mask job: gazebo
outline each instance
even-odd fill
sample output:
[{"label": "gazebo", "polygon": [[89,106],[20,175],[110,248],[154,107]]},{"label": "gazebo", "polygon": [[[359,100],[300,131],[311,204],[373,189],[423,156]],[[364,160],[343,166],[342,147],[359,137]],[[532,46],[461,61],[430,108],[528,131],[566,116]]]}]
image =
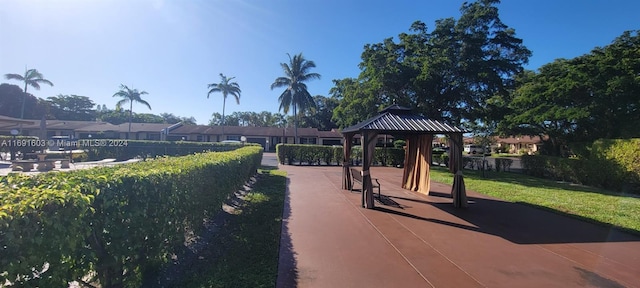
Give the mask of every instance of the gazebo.
[{"label": "gazebo", "polygon": [[377,138],[378,134],[386,134],[407,135],[407,142],[402,184],[402,188],[427,194],[430,188],[429,173],[430,159],[432,152],[432,142],[434,134],[449,134],[449,170],[455,175],[452,190],[453,206],[458,207],[467,207],[467,200],[462,171],[462,160],[463,136],[464,130],[438,121],[428,119],[419,115],[412,113],[411,109],[397,105],[393,105],[384,109],[376,116],[342,130],[344,141],[342,183],[342,189],[351,190],[350,157],[353,139],[356,134],[360,134],[362,149],[362,166],[360,171],[363,181],[362,198],[363,207],[370,209],[374,208],[374,204],[372,178],[370,174],[370,167],[372,163]]}]

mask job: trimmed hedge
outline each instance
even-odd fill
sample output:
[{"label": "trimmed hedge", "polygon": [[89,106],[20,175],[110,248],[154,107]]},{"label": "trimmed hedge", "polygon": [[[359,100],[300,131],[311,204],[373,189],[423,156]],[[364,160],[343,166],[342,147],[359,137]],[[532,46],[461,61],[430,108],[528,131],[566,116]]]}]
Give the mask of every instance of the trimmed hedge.
[{"label": "trimmed hedge", "polygon": [[548,178],[626,192],[640,194],[640,139],[610,139],[596,141],[590,145],[585,145],[574,151],[579,151],[576,158],[562,158],[538,155],[532,156],[526,155],[522,157],[522,163],[525,173],[535,176]]},{"label": "trimmed hedge", "polygon": [[114,158],[117,160],[125,160],[135,158],[153,158],[159,156],[181,156],[195,153],[210,152],[218,152],[235,150],[243,146],[261,146],[257,144],[250,143],[245,145],[238,143],[200,142],[180,141],[162,141],[140,140],[106,139],[95,139],[86,146],[78,148],[87,151],[89,160],[96,160],[108,158]]},{"label": "trimmed hedge", "polygon": [[[69,141],[74,149],[81,150],[85,150],[87,155],[77,160],[87,160],[91,161],[109,158],[112,158],[120,161],[135,158],[154,158],[158,156],[182,156],[197,153],[231,151],[239,148],[243,146],[260,146],[259,144],[251,143],[244,144],[211,142],[169,141],[137,140],[115,139],[75,139]],[[46,149],[50,140],[40,140],[36,137],[28,136],[19,136],[14,139],[10,136],[0,136],[0,152],[10,152],[12,147],[23,155]]]},{"label": "trimmed hedge", "polygon": [[[343,146],[337,146],[315,145],[303,144],[276,144],[276,153],[280,164],[295,165],[341,165],[343,161]],[[388,148],[376,147],[374,154],[374,164],[389,166],[396,166],[404,163],[404,150],[396,148]],[[362,162],[361,155],[361,146],[353,146],[351,153],[351,160],[352,164],[357,165]]]},{"label": "trimmed hedge", "polygon": [[179,157],[165,157],[131,164],[58,173],[44,173],[32,177],[16,174],[0,178],[0,283],[7,281],[24,286],[55,287],[66,287],[69,281],[78,281],[90,274],[103,287],[139,287],[147,272],[153,271],[171,259],[171,254],[187,240],[188,232],[199,233],[204,219],[219,212],[223,201],[255,174],[262,158],[262,147],[251,146],[228,152],[204,153]]}]

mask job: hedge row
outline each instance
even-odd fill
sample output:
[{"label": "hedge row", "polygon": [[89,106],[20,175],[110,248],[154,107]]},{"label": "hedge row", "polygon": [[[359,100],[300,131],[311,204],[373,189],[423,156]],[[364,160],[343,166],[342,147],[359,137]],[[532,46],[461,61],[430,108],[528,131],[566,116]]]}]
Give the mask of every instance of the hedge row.
[{"label": "hedge row", "polygon": [[[315,145],[301,144],[277,144],[276,151],[279,163],[291,165],[295,164],[300,165],[341,165],[343,161],[343,146],[337,146]],[[376,147],[374,154],[374,164],[378,164],[387,166],[389,165],[393,166],[400,165],[404,162],[404,150],[396,148],[388,148]],[[361,155],[361,146],[356,146],[352,148],[351,155],[352,164],[357,165],[362,162]]]},{"label": "hedge row", "polygon": [[535,176],[548,178],[604,188],[632,193],[640,194],[640,139],[615,139],[613,140],[599,140],[590,145],[583,146],[575,158],[562,158],[538,155],[534,156],[522,156],[522,163],[525,173]]},{"label": "hedge row", "polygon": [[[211,142],[169,141],[135,140],[115,139],[78,139],[67,142],[72,145],[66,149],[83,150],[87,152],[87,160],[97,160],[109,158],[113,158],[117,160],[126,160],[134,158],[153,158],[159,156],[180,156],[204,152],[212,152],[231,151],[243,146],[244,144]],[[0,152],[11,152],[12,148],[23,155],[46,149],[48,144],[51,140],[40,140],[35,137],[25,136],[16,137],[15,139],[10,136],[0,136]],[[245,144],[251,146],[255,146],[260,144]]]},{"label": "hedge row", "polygon": [[[228,152],[198,154],[180,157],[166,157],[125,165],[81,170],[65,173],[46,173],[35,176],[11,175],[0,179],[0,283],[10,282],[31,287],[66,287],[69,281],[98,282],[101,287],[139,287],[145,275],[169,261],[173,252],[187,240],[188,232],[199,233],[204,219],[219,212],[223,201],[255,173],[262,159],[262,147],[251,146]],[[81,280],[88,276],[94,276],[94,280]]]},{"label": "hedge row", "polygon": [[[133,140],[111,139],[100,139],[90,145],[79,148],[86,150],[90,161],[109,158],[114,158],[118,160],[125,160],[135,158],[153,158],[159,156],[180,156],[204,152],[218,152],[236,150],[244,144],[211,142],[168,141]],[[245,144],[248,146],[259,146],[259,144]]]}]

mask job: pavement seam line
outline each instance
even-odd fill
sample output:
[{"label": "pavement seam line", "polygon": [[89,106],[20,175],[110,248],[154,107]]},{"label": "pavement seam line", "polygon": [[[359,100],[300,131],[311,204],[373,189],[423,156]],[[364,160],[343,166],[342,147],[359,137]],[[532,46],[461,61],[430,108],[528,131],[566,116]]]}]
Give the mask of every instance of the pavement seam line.
[{"label": "pavement seam line", "polygon": [[436,248],[421,237],[416,234],[416,233],[396,219],[393,215],[386,215],[401,226],[408,231],[415,237],[419,239],[421,241],[439,254],[453,265],[462,271],[472,279],[482,286],[487,287],[486,285],[485,285],[461,267],[458,265],[452,260],[446,256]]},{"label": "pavement seam line", "polygon": [[[417,274],[427,282],[431,287],[436,288],[417,268],[394,244],[369,220],[359,208],[346,198],[345,193],[338,193],[343,199],[345,201],[354,208],[375,231],[400,255],[414,270]],[[343,189],[338,187],[333,182],[329,181],[337,192]],[[322,175],[329,180],[326,174]]]}]

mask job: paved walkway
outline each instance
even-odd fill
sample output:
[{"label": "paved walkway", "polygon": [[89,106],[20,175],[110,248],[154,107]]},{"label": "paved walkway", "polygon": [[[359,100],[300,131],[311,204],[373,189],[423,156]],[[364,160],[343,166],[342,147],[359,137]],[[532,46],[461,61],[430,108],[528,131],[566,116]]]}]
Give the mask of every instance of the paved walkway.
[{"label": "paved walkway", "polygon": [[373,167],[372,176],[380,179],[384,203],[376,201],[377,209],[369,210],[360,207],[360,193],[341,190],[341,167],[297,166],[280,165],[288,174],[288,185],[284,216],[277,287],[640,287],[640,238],[568,217],[522,205],[502,201],[468,191],[470,205],[468,209],[454,209],[451,203],[450,186],[432,182],[432,194],[428,196],[400,189],[402,170],[388,167]]}]

